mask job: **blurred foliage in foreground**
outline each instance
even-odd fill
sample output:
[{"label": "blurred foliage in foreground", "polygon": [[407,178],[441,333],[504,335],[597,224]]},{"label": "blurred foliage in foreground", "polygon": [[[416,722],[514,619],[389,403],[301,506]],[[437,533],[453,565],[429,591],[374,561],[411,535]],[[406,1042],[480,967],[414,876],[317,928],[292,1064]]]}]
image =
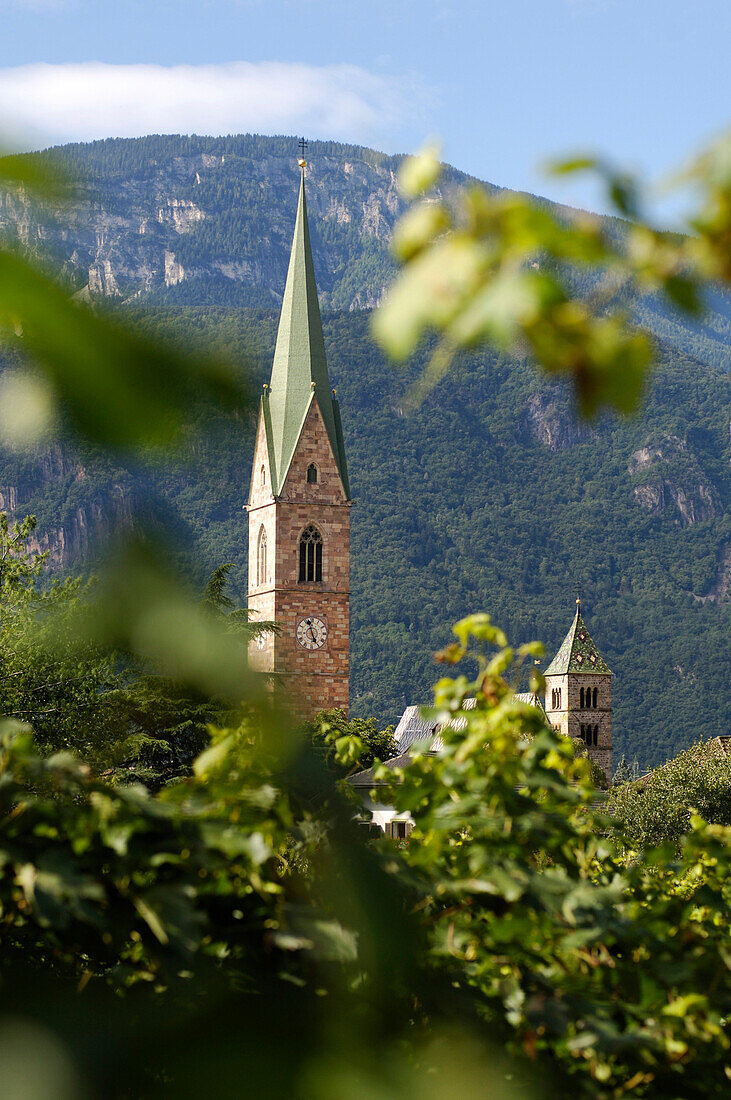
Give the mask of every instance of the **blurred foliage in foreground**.
[{"label": "blurred foliage in foreground", "polygon": [[[594,158],[582,157],[553,165],[556,174],[593,170],[605,181],[610,203],[628,221],[619,241],[610,236],[598,217],[578,212],[559,214],[529,196],[489,193],[477,186],[461,192],[453,205],[427,196],[442,171],[434,147],[405,163],[399,178],[404,197],[419,199],[396,226],[393,241],[394,254],[405,266],[374,320],[374,332],[386,350],[399,359],[411,354],[426,332],[438,332],[441,337],[428,369],[411,392],[409,401],[416,404],[442,376],[457,350],[487,342],[505,350],[526,350],[547,373],[571,379],[582,414],[591,418],[605,406],[627,414],[637,409],[652,358],[651,340],[632,323],[627,298],[629,291],[659,290],[674,307],[689,315],[702,312],[702,288],[710,281],[731,281],[731,133],[707,150],[683,177],[699,191],[699,206],[689,225],[692,236],[675,235],[651,228],[645,221],[639,182]],[[572,290],[572,270],[578,267],[595,274],[590,291],[581,298]]]},{"label": "blurred foliage in foreground", "polygon": [[[152,795],[140,787],[109,787],[69,755],[40,759],[26,727],[4,724],[0,761],[4,989],[13,1001],[18,974],[32,975],[33,1001],[23,1000],[22,1023],[44,1026],[38,1041],[60,1043],[73,1071],[95,1095],[152,1095],[163,1081],[180,1096],[194,1096],[206,1080],[217,1095],[234,1094],[243,1075],[270,1095],[312,1097],[368,1094],[373,1087],[395,1097],[433,1086],[435,1096],[550,1095],[719,1097],[727,1093],[725,1019],[731,1007],[728,973],[729,829],[693,817],[676,856],[671,846],[647,847],[639,858],[596,806],[588,762],[543,726],[538,712],[516,701],[508,679],[513,651],[484,652],[503,640],[484,614],[458,624],[459,637],[481,660],[476,681],[443,679],[436,687],[434,718],[445,723],[445,749],[437,757],[418,752],[406,773],[391,773],[393,804],[417,823],[408,846],[365,841],[318,755],[272,709],[261,706],[235,729],[215,729],[191,780]],[[101,1017],[110,1031],[91,1045],[74,1027],[88,1027],[88,1012]],[[73,1007],[56,1020],[48,1008],[67,999]],[[461,709],[474,694],[476,710]]]},{"label": "blurred foliage in foreground", "polygon": [[[477,657],[478,679],[441,680],[436,689],[435,719],[446,724],[445,749],[438,755],[417,754],[411,769],[391,777],[393,804],[417,823],[408,846],[366,841],[322,756],[250,672],[218,576],[204,602],[192,600],[167,567],[164,555],[138,541],[121,550],[96,590],[94,608],[62,642],[69,652],[115,652],[236,713],[236,724],[209,727],[210,740],[186,781],[159,791],[101,781],[87,762],[64,752],[40,756],[29,725],[7,718],[0,729],[0,926],[4,1012],[0,1024],[4,1082],[33,1097],[238,1095],[243,1091],[314,1100],[346,1096],[517,1097],[725,1096],[728,1090],[726,1019],[731,1008],[728,974],[729,832],[694,815],[677,845],[635,851],[598,810],[588,764],[541,724],[539,713],[514,700],[511,665],[538,652],[534,644],[514,652],[484,614],[457,624],[458,651]],[[186,396],[202,379],[185,363],[127,338],[61,297],[54,286],[17,256],[0,254],[0,316],[28,357],[26,396],[40,378],[57,416],[67,419],[83,437],[111,447],[162,442],[183,425]],[[331,742],[338,768],[350,768],[364,741],[345,730]],[[210,397],[228,403],[233,393],[225,382],[210,387]],[[610,325],[607,345],[623,352],[625,336]],[[637,386],[619,372],[612,392]]]}]

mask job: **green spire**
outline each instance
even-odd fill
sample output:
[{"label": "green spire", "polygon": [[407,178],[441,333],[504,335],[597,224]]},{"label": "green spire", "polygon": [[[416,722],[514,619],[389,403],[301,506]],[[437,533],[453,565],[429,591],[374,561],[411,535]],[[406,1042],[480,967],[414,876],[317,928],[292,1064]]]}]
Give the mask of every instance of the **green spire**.
[{"label": "green spire", "polygon": [[271,379],[271,386],[262,403],[270,457],[272,486],[275,495],[281,492],[312,398],[316,396],[347,498],[350,494],[338,404],[330,388],[308,225],[303,170],[291,255],[282,305]]},{"label": "green spire", "polygon": [[570,629],[553,660],[545,671],[543,675],[562,675],[568,673],[592,673],[611,674],[609,667],[599,653],[590,635],[580,612],[580,601],[577,600],[576,615]]}]

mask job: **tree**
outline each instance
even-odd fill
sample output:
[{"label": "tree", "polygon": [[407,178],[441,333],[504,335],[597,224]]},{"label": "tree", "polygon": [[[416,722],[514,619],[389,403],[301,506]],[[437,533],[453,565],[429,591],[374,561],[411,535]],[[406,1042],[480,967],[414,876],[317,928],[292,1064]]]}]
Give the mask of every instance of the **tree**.
[{"label": "tree", "polygon": [[607,229],[586,213],[554,213],[532,197],[505,193],[490,194],[478,185],[460,192],[452,204],[428,195],[441,174],[437,148],[430,147],[404,165],[399,178],[403,196],[417,201],[398,223],[392,240],[395,257],[405,266],[374,319],[374,331],[384,348],[399,359],[410,355],[428,331],[440,336],[427,370],[412,389],[407,403],[417,404],[448,369],[457,350],[486,343],[525,356],[549,374],[570,379],[582,415],[592,418],[606,408],[629,414],[638,407],[654,352],[648,337],[632,323],[627,308],[628,291],[661,290],[669,307],[693,315],[701,312],[702,290],[713,279],[730,281],[731,137],[727,133],[696,160],[685,176],[699,190],[700,210],[689,222],[689,237],[654,230],[644,215],[642,190],[637,180],[594,157],[579,157],[554,164],[555,173],[594,172],[605,182],[609,200],[624,220]]},{"label": "tree", "polygon": [[[451,968],[460,987],[472,990],[486,1028],[508,1028],[507,1045],[548,1060],[566,1074],[564,1088],[588,1097],[647,1096],[721,1097],[726,1092],[724,1017],[731,1005],[731,990],[718,971],[727,948],[718,917],[731,898],[728,878],[730,829],[688,818],[676,862],[670,862],[667,847],[645,849],[642,860],[628,859],[606,837],[607,820],[592,807],[595,794],[587,758],[575,756],[572,745],[544,726],[540,715],[516,701],[508,676],[514,657],[531,652],[527,646],[514,651],[486,615],[474,615],[455,625],[458,642],[444,658],[455,664],[471,653],[479,661],[476,679],[445,678],[436,685],[432,718],[441,724],[444,749],[435,755],[422,751],[408,768],[393,774],[381,766],[375,778],[392,783],[386,800],[416,822],[408,845],[397,855],[416,878],[417,909],[427,928],[434,971]],[[643,980],[638,982],[637,965],[641,958]]]},{"label": "tree", "polygon": [[645,777],[632,781],[628,777],[618,785],[615,778],[607,809],[619,821],[621,833],[636,850],[668,842],[677,846],[688,831],[694,813],[713,824],[731,826],[731,758],[719,738],[710,742],[699,742],[662,766],[655,768]]},{"label": "tree", "polygon": [[[236,721],[238,710],[229,703],[174,678],[157,673],[153,662],[130,662],[118,675],[115,687],[104,695],[100,708],[105,715],[106,743],[98,747],[94,762],[114,782],[141,782],[154,790],[191,774],[192,763],[207,745],[210,725],[224,725]],[[244,654],[251,640],[261,633],[276,629],[275,624],[264,621],[249,622],[247,609],[237,607],[227,592],[231,563],[225,563],[215,569],[208,579],[199,602],[204,615],[228,638],[231,646]]]},{"label": "tree", "polygon": [[0,713],[33,726],[38,744],[46,753],[70,749],[92,758],[104,743],[108,732],[101,698],[115,683],[113,655],[91,641],[77,645],[78,622],[91,588],[74,577],[41,586],[48,555],[31,547],[37,519],[31,515],[10,525],[6,513],[0,515]]},{"label": "tree", "polygon": [[376,761],[384,762],[396,755],[397,747],[393,739],[393,725],[381,731],[375,719],[348,718],[340,708],[319,712],[312,721],[305,723],[303,727],[304,736],[324,762],[328,770],[338,777],[343,777],[358,769],[371,768]]}]

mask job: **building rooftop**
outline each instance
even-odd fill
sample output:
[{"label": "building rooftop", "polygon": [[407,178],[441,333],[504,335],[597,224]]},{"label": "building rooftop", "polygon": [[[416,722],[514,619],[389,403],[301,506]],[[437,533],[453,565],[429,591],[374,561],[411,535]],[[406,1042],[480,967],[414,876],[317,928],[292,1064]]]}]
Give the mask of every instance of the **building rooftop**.
[{"label": "building rooftop", "polygon": [[[416,705],[411,705],[406,708],[394,732],[394,739],[400,754],[384,762],[391,769],[397,770],[405,768],[411,763],[413,758],[409,751],[417,742],[428,742],[428,754],[435,754],[445,747],[440,733],[445,726],[422,716],[422,708]],[[355,787],[369,789],[379,785],[373,778],[374,769],[370,767],[349,777],[348,782]],[[535,692],[518,693],[514,696],[518,701],[536,707],[548,722],[542,701]],[[457,714],[448,724],[450,728],[459,731],[467,727],[467,719],[464,714]],[[463,710],[471,710],[476,708],[476,698],[464,699]]]},{"label": "building rooftop", "polygon": [[291,253],[280,318],[272,370],[270,388],[266,390],[262,404],[268,446],[272,490],[275,496],[281,492],[312,400],[317,400],[347,499],[350,494],[339,409],[330,386],[309,233],[303,171]]},{"label": "building rooftop", "polygon": [[554,658],[544,672],[545,676],[573,673],[598,673],[611,675],[611,671],[599,652],[589,633],[580,611],[578,600],[576,614],[570,629]]}]

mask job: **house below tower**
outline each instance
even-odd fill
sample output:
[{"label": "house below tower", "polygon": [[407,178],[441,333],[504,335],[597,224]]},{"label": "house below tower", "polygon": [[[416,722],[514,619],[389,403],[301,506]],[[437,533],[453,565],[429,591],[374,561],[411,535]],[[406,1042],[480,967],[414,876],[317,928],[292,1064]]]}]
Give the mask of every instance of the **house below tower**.
[{"label": "house below tower", "polygon": [[[601,767],[610,782],[612,775],[612,715],[611,672],[592,639],[580,611],[578,599],[576,613],[570,629],[555,656],[545,671],[546,691],[544,699],[535,693],[518,693],[515,699],[537,709],[545,722],[559,733],[576,741],[583,751]],[[424,717],[421,706],[411,705],[406,708],[394,732],[398,755],[387,762],[389,769],[407,768],[413,759],[409,751],[417,743],[429,753],[437,754],[442,747],[441,726]],[[414,824],[407,813],[397,814],[387,802],[378,800],[378,784],[374,779],[374,769],[370,768],[351,776],[349,782],[359,793],[372,823],[394,839],[407,839]],[[466,699],[464,709],[475,709],[475,699]],[[454,729],[466,721],[458,716],[454,721]]]}]

